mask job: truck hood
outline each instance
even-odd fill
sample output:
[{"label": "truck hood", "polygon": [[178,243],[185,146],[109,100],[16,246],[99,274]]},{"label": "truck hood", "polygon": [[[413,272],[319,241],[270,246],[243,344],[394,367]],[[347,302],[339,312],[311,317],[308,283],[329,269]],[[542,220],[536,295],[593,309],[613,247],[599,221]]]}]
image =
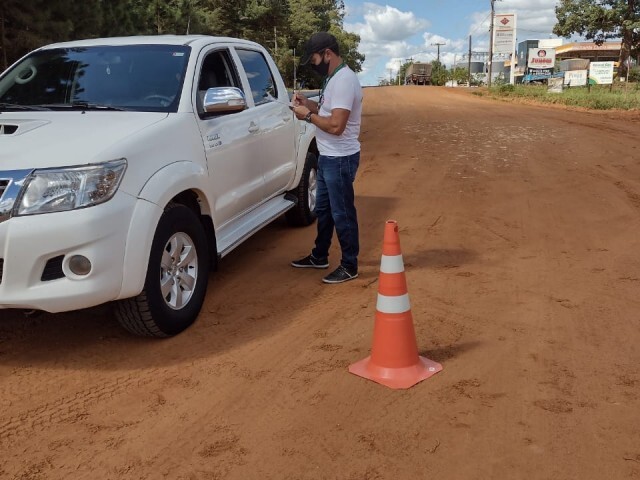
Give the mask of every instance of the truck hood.
[{"label": "truck hood", "polygon": [[101,155],[106,150],[126,138],[167,117],[168,113],[143,112],[75,111],[73,112],[4,112],[0,114],[0,171],[58,167],[84,164],[112,160]]}]

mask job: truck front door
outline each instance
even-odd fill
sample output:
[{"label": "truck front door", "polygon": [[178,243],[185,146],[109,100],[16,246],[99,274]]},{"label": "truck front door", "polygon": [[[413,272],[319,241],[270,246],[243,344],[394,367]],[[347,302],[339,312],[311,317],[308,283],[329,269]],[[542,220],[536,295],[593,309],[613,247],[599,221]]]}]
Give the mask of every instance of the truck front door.
[{"label": "truck front door", "polygon": [[264,185],[263,166],[260,158],[255,154],[262,144],[259,134],[258,123],[255,114],[249,109],[240,112],[223,115],[203,114],[202,102],[207,88],[230,86],[242,88],[241,81],[232,61],[228,48],[217,47],[207,52],[201,64],[195,95],[196,108],[199,114],[199,126],[205,148],[209,174],[209,181],[214,200],[214,220],[217,228],[223,227],[235,218],[259,204],[263,201]]}]

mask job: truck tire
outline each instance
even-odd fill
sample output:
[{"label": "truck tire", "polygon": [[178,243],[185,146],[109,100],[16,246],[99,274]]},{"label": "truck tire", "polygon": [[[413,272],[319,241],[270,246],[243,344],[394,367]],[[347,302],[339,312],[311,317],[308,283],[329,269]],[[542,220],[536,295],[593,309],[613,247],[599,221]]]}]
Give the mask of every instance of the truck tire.
[{"label": "truck tire", "polygon": [[314,211],[316,202],[317,184],[317,159],[314,153],[308,152],[306,156],[302,177],[298,186],[290,192],[297,197],[297,205],[286,212],[285,217],[289,224],[293,226],[307,226],[314,222],[316,215]]},{"label": "truck tire", "polygon": [[183,205],[171,203],[166,208],[159,221],[152,244],[143,292],[135,297],[119,301],[115,303],[116,316],[123,327],[131,333],[142,336],[161,337],[169,337],[177,334],[189,327],[196,319],[202,306],[206,292],[209,274],[209,252],[205,231],[196,214],[189,208]]}]

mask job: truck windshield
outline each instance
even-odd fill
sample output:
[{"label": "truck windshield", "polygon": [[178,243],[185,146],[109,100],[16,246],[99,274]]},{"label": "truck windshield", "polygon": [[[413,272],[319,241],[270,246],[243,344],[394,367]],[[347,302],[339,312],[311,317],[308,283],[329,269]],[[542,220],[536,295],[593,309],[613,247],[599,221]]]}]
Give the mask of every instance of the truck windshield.
[{"label": "truck windshield", "polygon": [[128,45],[124,46],[97,46],[74,48],[47,49],[34,52],[0,76],[0,110],[22,109],[26,107],[68,110],[72,107],[105,111],[114,110],[173,112],[177,110],[188,59],[191,47],[174,45]]}]

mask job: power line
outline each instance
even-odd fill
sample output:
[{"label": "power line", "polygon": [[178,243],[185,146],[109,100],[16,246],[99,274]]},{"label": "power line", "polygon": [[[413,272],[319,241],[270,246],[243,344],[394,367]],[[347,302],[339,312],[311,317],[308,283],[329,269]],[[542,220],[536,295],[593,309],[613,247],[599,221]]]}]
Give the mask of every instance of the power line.
[{"label": "power line", "polygon": [[478,25],[473,31],[469,33],[469,35],[473,35],[479,28],[484,26],[484,22],[490,17],[491,13],[489,13]]},{"label": "power line", "polygon": [[446,43],[434,43],[430,44],[433,46],[437,46],[437,60],[439,64],[440,62],[440,46],[442,45],[446,45]]}]

